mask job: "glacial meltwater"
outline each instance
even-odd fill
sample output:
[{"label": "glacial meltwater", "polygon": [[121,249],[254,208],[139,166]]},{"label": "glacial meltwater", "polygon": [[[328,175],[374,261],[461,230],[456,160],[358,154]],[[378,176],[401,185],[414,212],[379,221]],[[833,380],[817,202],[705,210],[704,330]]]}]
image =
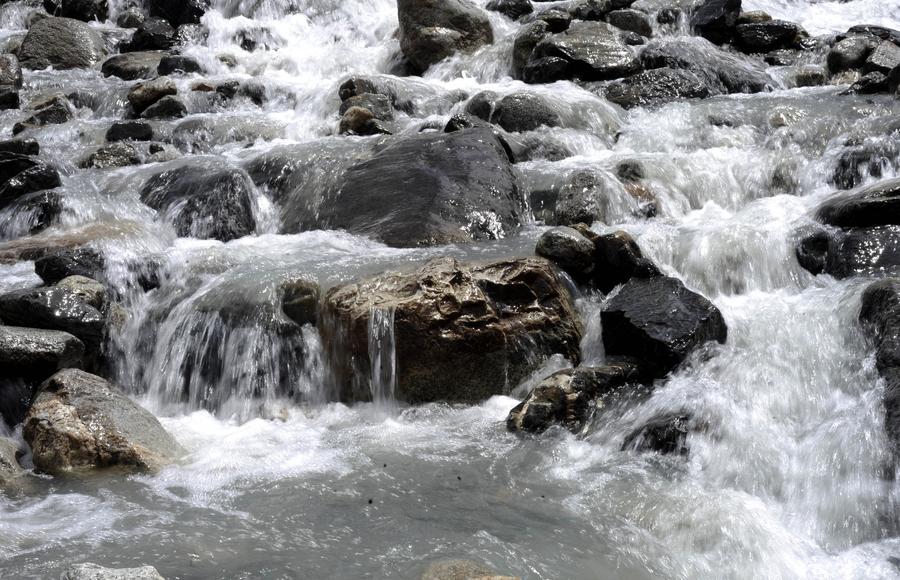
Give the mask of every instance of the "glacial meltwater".
[{"label": "glacial meltwater", "polygon": [[[20,344],[0,343],[0,409],[0,441],[12,441],[14,475],[5,479],[0,452],[0,579],[81,578],[70,567],[88,562],[110,569],[152,566],[166,579],[456,579],[495,576],[529,579],[871,579],[900,577],[900,474],[885,408],[890,376],[859,318],[864,290],[900,265],[900,246],[867,237],[851,249],[834,240],[815,275],[799,258],[803,239],[819,230],[843,236],[900,223],[890,200],[862,223],[824,223],[819,208],[837,192],[890,182],[900,173],[900,0],[399,0],[363,0],[46,0],[14,0],[0,5],[0,90],[2,138],[0,184],[0,322],[69,333],[79,356],[41,358],[26,370]],[[552,228],[580,223],[565,234],[581,243],[619,231],[630,233],[651,276],[680,280],[687,294],[720,313],[728,334],[670,341],[679,358],[588,402],[587,418],[572,425],[571,409],[537,429],[507,427],[509,413],[552,375],[614,364],[603,316],[627,277],[603,288],[606,262],[569,268],[567,254],[544,271],[534,247]],[[140,460],[144,443],[125,445],[95,407],[60,404],[45,379],[68,365],[98,376],[154,416],[183,451],[158,465]],[[100,338],[83,319],[57,324],[62,306],[38,316],[30,291],[82,274],[102,283]],[[665,66],[661,86],[612,86]],[[96,271],[62,259],[82,249]],[[460,279],[468,294],[433,298]],[[624,35],[585,49],[584,43],[611,30]],[[96,298],[80,278],[72,301]],[[451,574],[449,560],[487,572]],[[469,268],[508,260],[503,273]],[[488,24],[492,38],[477,37],[473,22]],[[585,24],[607,27],[579,37],[574,31]],[[107,64],[121,53],[135,62]]]}]

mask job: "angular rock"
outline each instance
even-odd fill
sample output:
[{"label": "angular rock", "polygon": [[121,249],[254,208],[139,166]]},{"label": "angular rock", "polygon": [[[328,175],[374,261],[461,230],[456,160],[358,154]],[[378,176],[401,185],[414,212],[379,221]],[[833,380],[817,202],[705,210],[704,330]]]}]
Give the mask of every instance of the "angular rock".
[{"label": "angular rock", "polygon": [[181,99],[174,95],[166,95],[161,98],[148,107],[141,113],[141,117],[147,119],[170,119],[181,118],[187,115],[187,108]]},{"label": "angular rock", "polygon": [[95,308],[84,302],[78,294],[69,289],[57,287],[44,287],[14,291],[0,296],[0,318],[7,324],[33,328],[66,331],[81,340],[89,350],[96,351],[102,342],[105,329],[105,321],[103,315]]},{"label": "angular rock", "polygon": [[52,285],[69,276],[82,276],[95,279],[102,275],[105,269],[103,257],[99,252],[87,247],[74,247],[55,250],[35,259],[35,273],[48,285]]},{"label": "angular rock", "polygon": [[700,4],[695,7],[690,18],[690,24],[697,34],[716,44],[723,44],[731,40],[741,9],[741,0],[701,0]]},{"label": "angular rock", "polygon": [[22,200],[27,196],[41,191],[55,188],[61,185],[59,174],[55,169],[42,163],[38,163],[34,166],[24,170],[0,185],[0,208],[5,208]]},{"label": "angular rock", "polygon": [[350,166],[320,198],[294,198],[283,216],[287,232],[312,229],[344,229],[355,234],[366,235],[395,247],[408,247],[501,238],[519,226],[524,218],[524,197],[503,144],[489,129],[475,128],[448,133],[425,133],[387,141],[368,159]]},{"label": "angular rock", "polygon": [[157,17],[152,17],[145,20],[139,25],[129,41],[121,47],[121,52],[148,51],[165,51],[170,49],[174,45],[176,33],[175,29],[164,19]]},{"label": "angular rock", "polygon": [[566,74],[585,81],[613,79],[629,75],[639,70],[639,64],[632,49],[622,41],[619,30],[603,22],[573,22],[566,31],[546,38],[537,45],[531,59],[532,63],[541,58],[561,58],[568,64]]},{"label": "angular rock", "polygon": [[84,168],[95,168],[99,169],[116,168],[141,164],[141,159],[137,152],[133,146],[123,142],[114,142],[102,146],[92,153],[79,164]]},{"label": "angular rock", "polygon": [[567,226],[558,226],[545,232],[539,237],[535,250],[536,254],[551,261],[578,281],[582,281],[589,277],[594,267],[594,255],[595,249],[593,241],[582,235],[579,231]]},{"label": "angular rock", "polygon": [[648,278],[661,275],[660,271],[654,263],[644,256],[638,245],[631,235],[623,231],[617,231],[610,234],[596,236],[593,241],[595,247],[593,275],[593,285],[603,293],[608,293],[617,286],[624,284],[633,278]]},{"label": "angular rock", "polygon": [[569,61],[563,58],[557,57],[532,57],[528,62],[522,71],[521,78],[527,83],[533,84],[550,83],[571,78],[570,65]]},{"label": "angular rock", "polygon": [[542,359],[558,352],[577,362],[582,329],[569,293],[549,262],[538,258],[508,260],[485,264],[462,264],[450,258],[432,260],[411,274],[386,274],[361,282],[333,289],[325,295],[324,316],[333,321],[326,342],[341,355],[336,370],[343,400],[369,399],[368,379],[372,374],[370,363],[370,344],[370,327],[374,311],[380,312],[393,322],[392,336],[396,363],[396,398],[412,403],[434,401],[477,402],[493,395],[505,393],[541,364]]},{"label": "angular rock", "polygon": [[18,138],[8,140],[0,141],[0,154],[7,153],[11,153],[29,156],[37,156],[40,152],[40,148],[38,142],[33,139],[23,139]]},{"label": "angular rock", "polygon": [[645,37],[651,37],[653,34],[653,29],[649,19],[648,15],[641,11],[629,9],[621,9],[609,12],[606,17],[606,22],[620,29],[633,32]]},{"label": "angular rock", "polygon": [[549,105],[543,97],[530,93],[521,92],[511,94],[504,97],[497,103],[489,120],[510,133],[530,131],[543,127],[554,127],[560,125],[560,119],[556,110]]},{"label": "angular rock", "polygon": [[62,580],[165,580],[153,566],[143,566],[135,568],[122,568],[118,569],[106,568],[90,563],[73,565],[67,569],[62,576]]},{"label": "angular rock", "polygon": [[161,77],[156,79],[138,84],[131,88],[127,96],[128,100],[136,114],[140,115],[149,107],[161,99],[166,96],[177,94],[177,88],[172,80],[166,77]]},{"label": "angular rock", "polygon": [[534,16],[534,21],[544,22],[548,26],[549,32],[554,33],[564,32],[570,26],[573,18],[570,13],[561,9],[551,9],[542,11]]},{"label": "angular rock", "polygon": [[101,71],[105,77],[113,76],[125,80],[145,79],[154,77],[160,61],[164,53],[158,52],[129,52],[112,56],[103,62]]},{"label": "angular rock", "polygon": [[874,94],[886,92],[888,85],[887,78],[882,72],[869,72],[861,77],[855,82],[851,86],[847,91],[852,94]]},{"label": "angular rock", "polygon": [[528,63],[534,48],[545,38],[550,34],[550,27],[547,22],[540,20],[536,20],[521,27],[515,37],[513,45],[513,55],[512,74],[514,78],[521,78],[525,67]]},{"label": "angular rock", "polygon": [[79,368],[82,363],[85,350],[84,344],[74,336],[66,332],[51,330],[10,326],[0,326],[0,368],[4,369],[6,376],[24,377],[30,380],[44,380],[58,370],[66,368]]},{"label": "angular rock", "polygon": [[108,17],[108,6],[106,0],[43,0],[43,6],[49,15],[71,18],[86,22],[95,21],[104,22]]},{"label": "angular rock", "polygon": [[468,0],[398,0],[399,29],[401,50],[416,72],[422,73],[432,65],[459,51],[469,52],[493,42],[493,32],[486,14]]},{"label": "angular rock", "polygon": [[25,420],[23,435],[32,450],[35,468],[46,473],[59,474],[76,471],[86,471],[113,467],[141,471],[154,471],[178,458],[183,452],[179,445],[165,430],[153,415],[133,402],[118,389],[103,379],[80,370],[69,369],[58,372],[41,385]]},{"label": "angular rock", "polygon": [[618,293],[610,299],[601,315],[604,345],[607,355],[617,355],[633,357],[653,367],[655,376],[662,377],[681,363],[697,348],[710,341],[724,343],[727,337],[727,328],[720,312],[709,300],[689,290],[679,280],[664,276],[656,276],[648,278],[633,277],[620,288]]},{"label": "angular rock", "polygon": [[682,99],[700,99],[707,98],[710,94],[709,88],[698,76],[688,70],[676,69],[664,67],[645,71],[629,77],[612,83],[606,88],[605,98],[627,109],[639,106],[656,105]]},{"label": "angular rock", "polygon": [[83,22],[69,18],[49,17],[35,22],[29,29],[18,52],[19,59],[23,67],[31,69],[43,69],[51,66],[56,69],[90,68],[99,61],[105,53],[104,41],[96,31]]},{"label": "angular rock", "polygon": [[190,165],[182,165],[155,175],[145,184],[140,193],[140,200],[152,208],[164,213],[171,219],[178,236],[227,241],[249,235],[255,231],[256,223],[253,211],[253,184],[245,172],[228,166],[218,166],[200,169]]},{"label": "angular rock", "polygon": [[118,121],[113,123],[106,133],[106,139],[108,142],[129,141],[152,141],[154,134],[152,125],[145,121]]},{"label": "angular rock", "polygon": [[878,275],[895,272],[900,268],[900,226],[893,225],[867,228],[853,228],[833,233],[819,232],[806,237],[800,242],[797,252],[800,264],[814,274],[825,273],[840,279],[855,275]]},{"label": "angular rock", "polygon": [[125,10],[118,15],[116,19],[116,25],[121,28],[136,29],[145,19],[144,15],[136,6]]},{"label": "angular rock", "polygon": [[879,72],[886,75],[900,65],[900,47],[893,42],[885,41],[881,41],[867,57],[863,66],[864,72]]},{"label": "angular rock", "polygon": [[795,23],[781,20],[771,20],[765,22],[741,24],[736,27],[734,35],[734,43],[741,51],[749,54],[760,53],[766,53],[774,50],[798,47],[801,36],[806,32]]},{"label": "angular rock", "polygon": [[13,134],[15,135],[24,131],[30,128],[39,127],[52,124],[63,124],[74,118],[75,114],[74,108],[70,102],[65,96],[59,95],[55,95],[49,98],[32,104],[34,111],[30,117],[21,122],[17,123],[13,126]]}]

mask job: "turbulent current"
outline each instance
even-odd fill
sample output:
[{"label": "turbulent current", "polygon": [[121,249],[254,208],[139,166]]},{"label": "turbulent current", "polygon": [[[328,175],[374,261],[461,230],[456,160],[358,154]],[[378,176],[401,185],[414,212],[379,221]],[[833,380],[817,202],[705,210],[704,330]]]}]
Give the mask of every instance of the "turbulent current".
[{"label": "turbulent current", "polygon": [[[716,304],[728,325],[728,340],[707,357],[690,360],[639,401],[606,409],[579,436],[560,429],[531,438],[508,432],[504,420],[533,384],[570,363],[556,356],[517,388],[474,405],[439,403],[408,405],[395,396],[397,362],[390,309],[372,311],[369,333],[371,403],[336,403],[320,331],[310,325],[286,336],[271,311],[279,284],[300,275],[326,289],[388,270],[408,271],[434,257],[485,259],[531,256],[545,225],[538,209],[523,228],[499,240],[405,249],[336,229],[280,234],[278,202],[265,187],[253,187],[254,234],[227,242],[183,237],[137,197],[155,164],[109,169],[79,169],[76,163],[102,143],[109,124],[124,117],[127,82],[92,69],[25,71],[22,102],[51,90],[80,91],[92,99],[71,121],[35,130],[42,156],[59,167],[66,196],[60,220],[39,236],[82,237],[106,255],[106,277],[127,316],[109,335],[106,375],[155,416],[189,453],[182,461],[150,474],[61,478],[34,473],[15,489],[0,493],[0,577],[55,578],[70,564],[88,561],[115,568],[152,564],[167,578],[419,578],[430,562],[462,557],[522,579],[895,578],[900,574],[900,489],[884,426],[883,385],[857,320],[861,292],[871,278],[812,276],[795,259],[797,232],[812,222],[814,209],[835,189],[830,176],[850,135],[871,134],[900,115],[900,102],[891,95],[840,95],[846,84],[791,88],[789,67],[768,66],[778,86],[770,91],[623,109],[571,81],[529,85],[511,78],[512,43],[520,24],[488,11],[495,42],[472,53],[458,53],[397,85],[416,112],[396,112],[396,132],[416,133],[425,124],[441,127],[465,106],[460,93],[530,91],[547,97],[561,110],[561,126],[529,131],[530,138],[570,152],[569,156],[536,155],[513,166],[528,191],[551,190],[585,169],[609,176],[620,160],[639,160],[657,200],[656,215],[646,220],[627,196],[611,196],[595,232],[626,230],[661,269]],[[200,22],[207,33],[189,40],[181,52],[203,64],[203,81],[251,80],[265,87],[263,104],[244,99],[214,109],[192,104],[198,74],[172,77],[188,104],[189,116],[159,131],[195,172],[225,164],[239,167],[269,151],[311,143],[315,151],[372,138],[337,136],[339,85],[351,75],[390,75],[398,69],[397,6],[393,0],[216,0]],[[899,0],[745,0],[744,7],[798,23],[813,35],[837,34],[859,23],[900,28]],[[690,434],[688,456],[620,451],[626,435],[656,415],[688,411],[706,427]],[[580,349],[585,362],[604,360],[598,317],[604,297],[583,291],[576,302],[586,328]],[[34,5],[19,1],[0,5],[0,38],[21,38]],[[40,285],[29,260],[0,264],[0,291]],[[6,245],[29,237],[29,226],[15,210],[1,211],[0,234]],[[149,257],[158,267],[158,287],[145,292],[133,264]],[[229,328],[219,313],[234,303],[250,310],[250,323]],[[90,24],[114,36],[124,0],[114,1],[107,22]],[[323,153],[307,188],[339,168]],[[23,112],[0,112],[0,127],[7,136]]]}]

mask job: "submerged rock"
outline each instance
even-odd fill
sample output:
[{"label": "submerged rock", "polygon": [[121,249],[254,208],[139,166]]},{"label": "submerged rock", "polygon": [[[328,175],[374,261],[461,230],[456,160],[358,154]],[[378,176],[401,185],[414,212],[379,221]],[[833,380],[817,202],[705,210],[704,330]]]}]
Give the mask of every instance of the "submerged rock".
[{"label": "submerged rock", "polygon": [[691,417],[687,414],[676,413],[658,416],[635,430],[625,437],[622,447],[622,451],[629,450],[640,452],[654,452],[662,454],[670,454],[687,455],[689,451],[687,443],[687,437],[691,430]]},{"label": "submerged rock", "polygon": [[876,365],[879,372],[885,380],[884,400],[885,418],[885,429],[891,441],[895,454],[900,452],[900,280],[892,278],[877,281],[868,286],[862,294],[859,320],[868,339],[874,344],[876,351]]},{"label": "submerged rock", "polygon": [[324,298],[324,314],[333,322],[325,341],[340,349],[336,370],[343,400],[370,399],[368,382],[372,374],[371,356],[382,356],[370,347],[374,312],[380,312],[392,321],[391,335],[396,363],[396,398],[411,403],[443,401],[475,403],[496,394],[506,393],[552,354],[559,353],[577,362],[582,331],[570,294],[550,263],[538,257],[489,263],[462,264],[451,258],[433,260],[411,274],[390,273],[330,290]]},{"label": "submerged rock", "polygon": [[62,580],[165,580],[153,566],[143,566],[135,568],[105,568],[95,564],[88,563],[74,565],[70,567],[63,573]]},{"label": "submerged rock", "polygon": [[710,93],[708,86],[699,77],[689,70],[676,69],[664,67],[656,69],[651,69],[613,83],[608,86],[605,93],[607,99],[627,109],[639,106],[656,105],[682,99],[700,99],[708,97]]},{"label": "submerged rock", "polygon": [[680,280],[664,276],[655,276],[648,278],[633,277],[608,301],[601,315],[604,346],[607,354],[633,357],[652,367],[656,376],[662,377],[681,363],[697,348],[710,341],[724,343],[727,337],[727,327],[719,310],[706,298],[687,289]]},{"label": "submerged rock", "polygon": [[398,0],[398,6],[400,45],[403,53],[417,72],[424,72],[432,65],[459,51],[468,52],[493,42],[493,32],[486,14],[468,0]]},{"label": "submerged rock", "polygon": [[32,450],[35,469],[53,474],[115,467],[140,471],[154,471],[178,458],[183,452],[179,445],[165,430],[153,415],[133,402],[118,389],[103,379],[80,370],[68,369],[57,373],[41,385],[25,420],[23,435]]},{"label": "submerged rock", "polygon": [[51,66],[58,70],[80,68],[90,68],[99,61],[105,53],[105,47],[102,39],[96,31],[83,22],[69,18],[49,17],[35,22],[29,29],[18,52],[18,56],[22,66],[31,69],[43,69]]},{"label": "submerged rock", "polygon": [[108,6],[106,0],[44,0],[43,5],[48,14],[54,16],[58,16],[75,19],[87,22],[96,20],[102,22],[106,20],[108,16]]},{"label": "submerged rock", "polygon": [[0,437],[0,487],[7,485],[24,474],[24,471],[18,462],[17,456],[19,452],[18,444],[12,439],[5,437]]},{"label": "submerged rock", "polygon": [[484,565],[470,560],[446,560],[437,562],[431,564],[422,575],[421,580],[520,580],[518,578],[500,575],[495,571]]}]

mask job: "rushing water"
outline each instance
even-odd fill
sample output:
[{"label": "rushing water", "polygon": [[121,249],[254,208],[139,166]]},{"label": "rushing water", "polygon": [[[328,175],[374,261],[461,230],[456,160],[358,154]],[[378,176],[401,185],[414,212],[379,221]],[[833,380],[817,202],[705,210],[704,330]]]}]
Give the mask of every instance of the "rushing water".
[{"label": "rushing water", "polygon": [[[897,578],[900,547],[896,477],[883,432],[880,383],[856,322],[863,280],[839,281],[806,273],[793,258],[795,233],[826,194],[836,156],[849,134],[871,134],[900,112],[900,102],[886,97],[838,97],[841,86],[786,90],[623,112],[568,81],[531,88],[561,107],[564,127],[535,132],[575,153],[562,161],[534,160],[515,167],[534,190],[561,183],[576,170],[611,171],[620,160],[640,159],[660,206],[657,218],[638,221],[627,195],[607,208],[610,224],[630,232],[660,266],[715,302],[728,322],[729,340],[711,357],[693,361],[639,403],[608,407],[582,438],[558,431],[527,439],[507,433],[503,421],[517,399],[497,396],[476,406],[401,406],[394,401],[393,311],[374,312],[369,333],[373,403],[347,407],[330,401],[320,336],[312,326],[287,334],[276,305],[278,285],[300,274],[315,279],[325,289],[358,276],[410,267],[441,254],[472,258],[529,255],[543,226],[530,226],[512,238],[490,243],[413,250],[395,249],[347,233],[318,231],[278,236],[273,205],[263,190],[256,201],[258,234],[228,243],[179,239],[135,195],[153,167],[76,172],[74,162],[102,141],[106,126],[123,115],[125,82],[93,72],[27,72],[23,100],[57,87],[85,89],[99,96],[94,112],[39,132],[43,153],[61,166],[68,196],[62,225],[45,235],[89,236],[109,256],[108,275],[131,315],[112,337],[117,382],[152,410],[190,453],[186,460],[155,475],[72,479],[29,477],[22,488],[0,496],[0,577],[51,578],[72,562],[93,561],[112,567],[153,564],[168,578],[418,578],[429,561],[447,558],[477,559],[504,573],[530,579],[753,578]],[[392,0],[300,0],[291,14],[283,2],[219,0],[204,18],[209,37],[184,52],[201,60],[213,79],[254,78],[264,82],[269,98],[261,108],[246,102],[192,116],[163,131],[196,163],[240,163],[270,149],[325,138],[337,127],[338,85],[350,73],[387,73],[398,48],[396,6]],[[425,121],[442,121],[462,106],[453,95],[487,88],[505,94],[526,86],[508,78],[511,44],[518,25],[490,12],[497,42],[473,55],[456,57],[398,85],[417,106],[415,118],[399,112],[399,126],[413,132]],[[900,27],[900,0],[748,0],[744,6],[799,22],[814,34],[836,33],[860,22]],[[690,435],[691,455],[687,459],[619,451],[631,429],[660,413],[688,410],[708,427]],[[597,296],[578,299],[587,330],[582,346],[586,362],[602,360]],[[133,262],[148,255],[161,264],[161,287],[149,293],[138,290]],[[9,290],[39,283],[29,263],[0,267],[0,285]],[[3,37],[21,33],[28,11],[18,2],[0,7]],[[264,38],[269,49],[246,53],[234,39],[243,30]],[[0,231],[6,240],[22,235],[27,227],[3,213]],[[20,114],[0,113],[0,125],[8,130]],[[237,60],[233,71],[216,59],[223,54]],[[239,307],[240,323],[222,313]],[[741,122],[709,124],[716,115]],[[194,78],[177,80],[186,95]],[[545,374],[565,365],[552,358]]]}]

